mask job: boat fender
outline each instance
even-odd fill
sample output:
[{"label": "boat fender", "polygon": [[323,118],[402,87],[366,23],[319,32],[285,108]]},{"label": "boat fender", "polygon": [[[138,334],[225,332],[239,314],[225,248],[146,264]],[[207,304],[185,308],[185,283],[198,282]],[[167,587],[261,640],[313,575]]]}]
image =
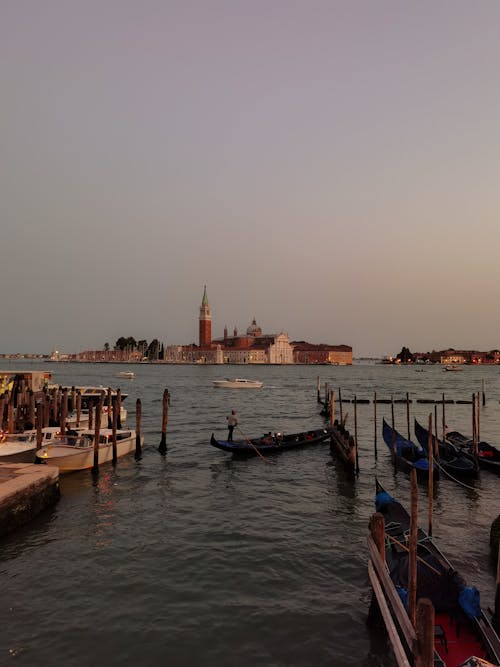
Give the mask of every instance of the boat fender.
[{"label": "boat fender", "polygon": [[459,604],[468,617],[472,619],[481,617],[480,594],[476,587],[464,587],[459,594]]}]

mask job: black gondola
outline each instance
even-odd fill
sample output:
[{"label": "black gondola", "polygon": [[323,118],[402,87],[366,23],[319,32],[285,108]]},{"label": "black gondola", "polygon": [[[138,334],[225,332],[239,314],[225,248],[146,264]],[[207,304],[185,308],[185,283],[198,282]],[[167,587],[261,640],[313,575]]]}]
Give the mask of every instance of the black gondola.
[{"label": "black gondola", "polygon": [[[417,551],[417,598],[429,598],[433,604],[435,611],[435,636],[440,638],[435,647],[437,654],[434,664],[455,667],[464,663],[472,655],[490,660],[496,664],[500,664],[500,640],[490,621],[481,608],[478,589],[470,587],[442,553],[431,538],[419,527]],[[384,516],[386,537],[386,561],[390,577],[400,597],[407,608],[408,573],[409,558],[407,540],[410,528],[410,516],[404,507],[385,491],[377,480],[376,509]]]},{"label": "black gondola", "polygon": [[260,437],[233,441],[219,440],[212,433],[211,440],[211,444],[216,447],[226,452],[242,456],[254,456],[260,454],[267,455],[301,447],[306,447],[323,442],[331,436],[331,428],[321,428],[300,433],[291,434],[277,433],[264,435]]},{"label": "black gondola", "polygon": [[[395,446],[396,467],[404,472],[410,473],[412,469],[416,470],[418,481],[428,482],[429,473],[429,461],[425,450],[410,440],[403,437],[398,431],[394,429],[383,418],[383,438],[391,453],[394,457],[393,446]],[[433,467],[434,480],[439,478],[439,466],[434,462]]]},{"label": "black gondola", "polygon": [[[496,447],[486,442],[482,441],[478,443],[478,455],[477,460],[480,468],[487,469],[500,475],[500,450]],[[457,431],[452,431],[446,434],[446,440],[458,447],[464,449],[470,455],[474,455],[473,440]]]},{"label": "black gondola", "polygon": [[[449,442],[444,442],[438,439],[439,464],[444,471],[455,477],[475,477],[477,474],[477,466],[472,457],[459,448]],[[422,448],[427,452],[428,448],[429,433],[415,418],[415,434],[418,441]],[[435,451],[435,436],[431,434],[432,442]]]}]

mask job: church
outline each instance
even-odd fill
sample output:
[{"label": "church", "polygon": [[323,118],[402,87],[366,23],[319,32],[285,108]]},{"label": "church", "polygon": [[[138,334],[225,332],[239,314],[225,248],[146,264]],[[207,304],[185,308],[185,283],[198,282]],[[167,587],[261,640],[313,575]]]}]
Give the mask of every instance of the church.
[{"label": "church", "polygon": [[263,334],[254,317],[245,334],[239,334],[235,326],[232,336],[228,335],[227,325],[224,329],[223,338],[212,339],[212,320],[210,307],[205,285],[199,313],[199,345],[177,346],[166,346],[165,351],[165,362],[171,363],[240,364],[292,364],[296,363],[333,364],[352,365],[352,348],[345,346],[314,345],[303,341],[291,342],[287,334],[283,332],[276,334]]}]

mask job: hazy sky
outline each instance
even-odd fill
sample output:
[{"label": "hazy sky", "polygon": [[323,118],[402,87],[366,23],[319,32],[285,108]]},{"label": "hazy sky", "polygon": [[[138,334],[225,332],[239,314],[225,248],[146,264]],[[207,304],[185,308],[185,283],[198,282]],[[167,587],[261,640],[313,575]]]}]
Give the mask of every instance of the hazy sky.
[{"label": "hazy sky", "polygon": [[162,340],[164,344],[198,342],[198,311],[205,283],[212,311],[214,337],[222,336],[224,325],[244,331],[254,316],[265,333],[286,331],[291,339],[352,345],[355,357],[395,354],[405,345],[418,352],[447,347],[489,349],[500,348],[499,267],[500,245],[500,2],[496,0],[343,1],[213,0],[0,0],[0,54],[1,352],[50,352],[53,347],[69,352],[101,347],[121,336]]}]

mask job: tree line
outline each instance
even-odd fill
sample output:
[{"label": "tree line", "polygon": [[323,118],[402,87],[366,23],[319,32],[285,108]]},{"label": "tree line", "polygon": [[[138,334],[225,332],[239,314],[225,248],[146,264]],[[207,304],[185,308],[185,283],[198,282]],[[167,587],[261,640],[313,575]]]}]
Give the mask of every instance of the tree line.
[{"label": "tree line", "polygon": [[[142,357],[151,360],[158,360],[164,358],[164,345],[157,338],[153,339],[149,344],[146,338],[138,341],[133,337],[119,337],[116,342],[113,349],[116,350],[127,350],[132,351],[136,350],[141,352]],[[105,343],[104,348],[105,351],[109,351],[110,347],[109,343]]]}]

